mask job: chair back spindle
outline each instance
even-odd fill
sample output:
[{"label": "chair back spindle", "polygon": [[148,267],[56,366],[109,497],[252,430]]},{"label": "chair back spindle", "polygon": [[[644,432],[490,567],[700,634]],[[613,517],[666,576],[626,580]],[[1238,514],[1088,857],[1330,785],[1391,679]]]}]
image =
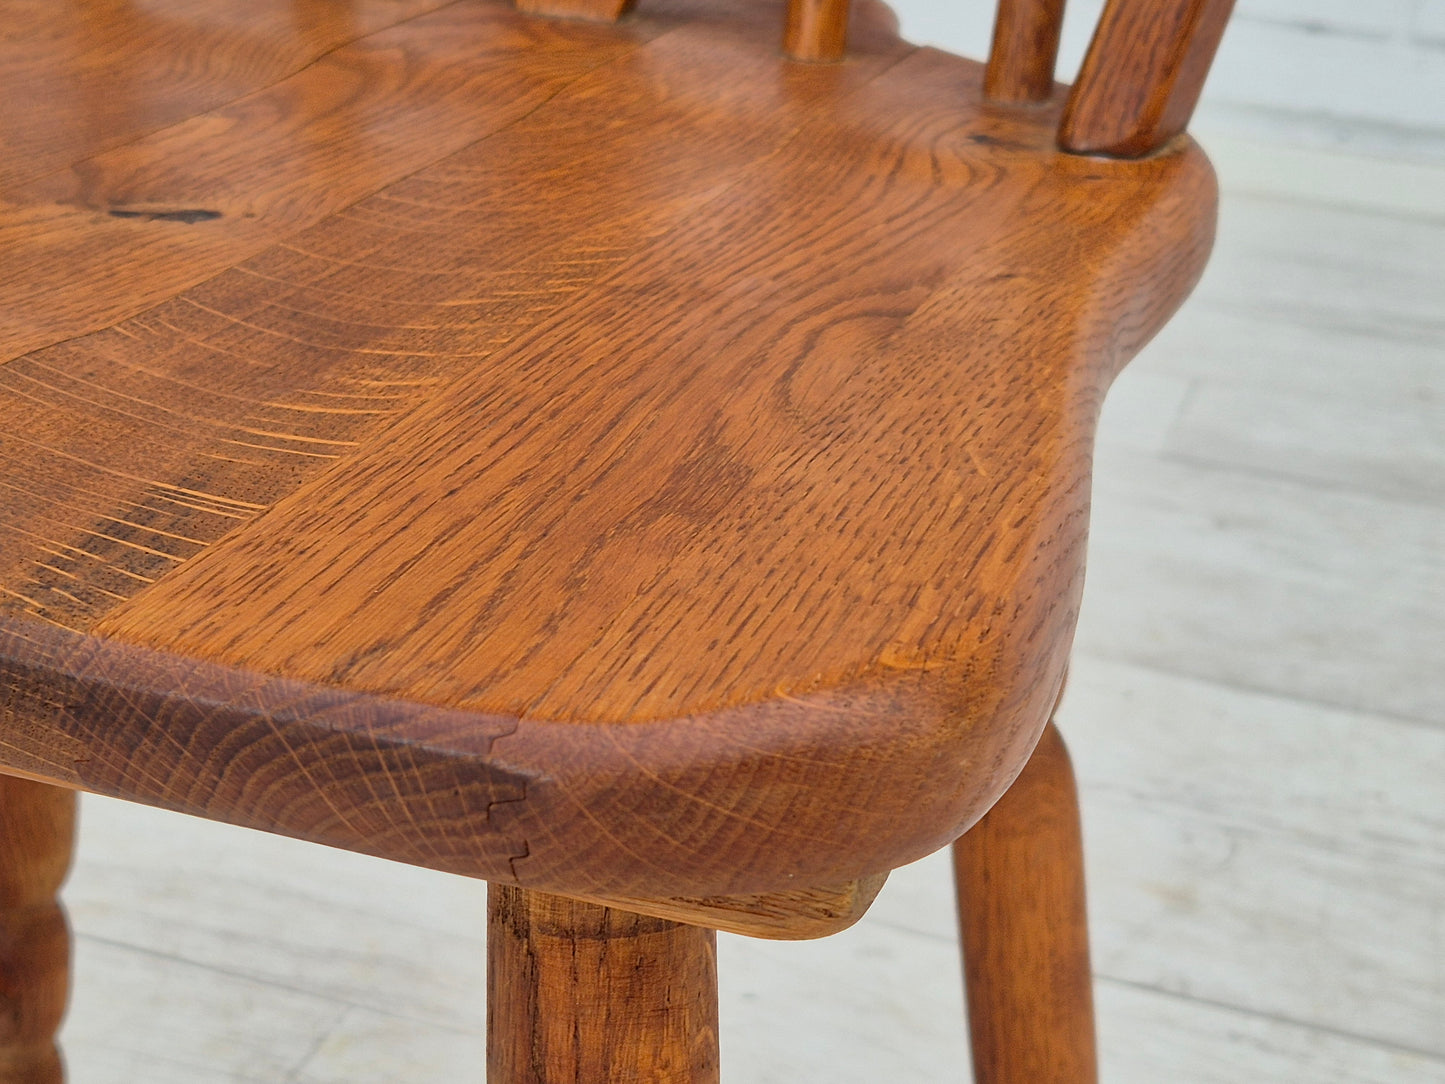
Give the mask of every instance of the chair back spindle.
[{"label": "chair back spindle", "polygon": [[844,56],[850,0],[789,0],[783,48],[786,55],[795,60],[818,62],[839,61]]},{"label": "chair back spindle", "polygon": [[[1234,0],[1108,0],[1075,84],[1066,103],[1058,137],[1059,146],[1067,152],[1129,158],[1145,157],[1186,130],[1234,5]],[[984,80],[985,98],[1000,103],[1043,103],[1052,97],[1065,0],[1000,0]],[[814,62],[838,61],[845,55],[850,0],[787,0],[783,52],[794,60]],[[613,21],[632,8],[635,0],[515,0],[518,9],[529,13]]]},{"label": "chair back spindle", "polygon": [[1064,11],[1064,0],[1000,0],[985,77],[985,95],[990,100],[1008,103],[1043,102],[1051,97]]},{"label": "chair back spindle", "polygon": [[1131,158],[1147,156],[1184,131],[1190,121],[1235,0],[1109,0],[1066,106],[1060,130],[1059,146],[1069,152]]}]

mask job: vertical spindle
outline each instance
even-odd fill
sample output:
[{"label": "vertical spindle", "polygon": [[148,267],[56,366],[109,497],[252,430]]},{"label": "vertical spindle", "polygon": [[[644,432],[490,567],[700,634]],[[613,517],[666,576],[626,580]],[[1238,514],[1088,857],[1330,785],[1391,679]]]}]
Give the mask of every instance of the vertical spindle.
[{"label": "vertical spindle", "polygon": [[990,100],[1013,103],[1045,101],[1051,97],[1064,12],[1064,0],[1000,0],[985,78],[985,94]]},{"label": "vertical spindle", "polygon": [[795,60],[818,62],[838,61],[845,53],[849,6],[849,0],[789,0],[783,52]]}]

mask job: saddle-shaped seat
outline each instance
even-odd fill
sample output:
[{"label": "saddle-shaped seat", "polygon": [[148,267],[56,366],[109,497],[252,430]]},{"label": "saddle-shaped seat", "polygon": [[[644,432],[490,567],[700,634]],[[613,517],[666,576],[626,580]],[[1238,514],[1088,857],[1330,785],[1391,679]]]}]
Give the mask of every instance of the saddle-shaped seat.
[{"label": "saddle-shaped seat", "polygon": [[[860,4],[841,63],[800,63],[778,50],[779,8],[759,0],[658,0],[615,24],[536,17],[501,3],[295,5],[296,18],[176,1],[171,15],[97,3],[66,39],[37,5],[24,63],[81,94],[33,98],[0,135],[30,152],[0,175],[5,272],[0,278],[0,694],[5,772],[537,890],[666,914],[670,897],[764,897],[815,886],[861,886],[960,837],[1000,796],[1027,762],[1060,691],[1082,585],[1093,425],[1109,381],[1176,309],[1202,270],[1213,234],[1214,176],[1182,129],[1223,22],[1216,5],[1169,4],[1132,107],[1106,63],[1136,4],[1115,3],[1072,100],[1050,80],[1058,23],[1051,5],[1006,4],[992,67],[902,42],[882,7]],[[794,4],[792,52],[821,57],[841,42],[838,5]],[[76,62],[87,33],[105,45],[105,64]]]}]

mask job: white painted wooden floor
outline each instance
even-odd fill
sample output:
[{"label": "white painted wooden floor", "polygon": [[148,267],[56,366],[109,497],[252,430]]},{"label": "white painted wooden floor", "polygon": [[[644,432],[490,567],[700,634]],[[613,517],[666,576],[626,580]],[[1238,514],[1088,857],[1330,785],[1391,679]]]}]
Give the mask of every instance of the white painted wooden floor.
[{"label": "white painted wooden floor", "polygon": [[[1222,138],[1215,149],[1226,191],[1217,257],[1193,302],[1119,382],[1101,432],[1088,600],[1062,721],[1083,786],[1104,1081],[1114,1084],[1442,1084],[1445,1080],[1445,168],[1272,150]],[[64,1036],[75,1084],[481,1082],[484,1062],[483,885],[98,799],[86,799],[79,860],[67,892],[78,937],[75,998]],[[788,946],[722,938],[725,1079],[732,1084],[864,1084],[967,1080],[947,862],[938,856],[898,872],[862,925],[829,941]]]}]

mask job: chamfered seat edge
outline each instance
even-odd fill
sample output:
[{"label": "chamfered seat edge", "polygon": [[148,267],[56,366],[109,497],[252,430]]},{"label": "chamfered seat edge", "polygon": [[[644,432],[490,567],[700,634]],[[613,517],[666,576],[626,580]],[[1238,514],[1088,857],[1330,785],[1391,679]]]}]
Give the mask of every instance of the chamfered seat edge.
[{"label": "chamfered seat edge", "polygon": [[1042,677],[981,717],[963,701],[960,676],[934,670],[899,671],[890,678],[672,720],[601,725],[510,718],[381,697],[256,673],[100,639],[21,618],[0,616],[0,762],[9,773],[437,869],[567,894],[658,896],[740,894],[843,881],[881,873],[946,845],[987,809],[1022,767],[1044,724],[1062,676],[1063,652],[1056,650]]}]

